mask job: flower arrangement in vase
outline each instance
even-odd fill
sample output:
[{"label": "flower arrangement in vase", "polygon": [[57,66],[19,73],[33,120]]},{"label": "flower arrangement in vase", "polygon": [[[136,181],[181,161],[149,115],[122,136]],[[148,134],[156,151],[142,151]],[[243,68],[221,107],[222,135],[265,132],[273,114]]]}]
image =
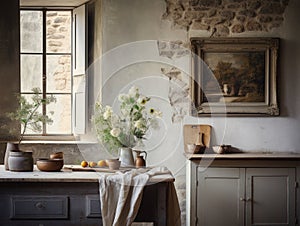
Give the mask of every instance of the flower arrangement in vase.
[{"label": "flower arrangement in vase", "polygon": [[122,166],[132,166],[133,164],[132,148],[142,145],[143,141],[146,137],[147,132],[151,128],[158,129],[158,123],[157,119],[161,117],[162,113],[160,111],[153,108],[149,108],[145,107],[150,100],[150,98],[141,94],[138,87],[132,86],[127,94],[121,94],[117,97],[120,104],[120,113],[116,115],[111,106],[103,106],[99,103],[96,104],[93,119],[94,128],[97,136],[100,141],[113,155],[117,154],[118,149],[120,149],[120,158]]},{"label": "flower arrangement in vase", "polygon": [[[41,95],[41,90],[38,88],[33,88],[32,90],[33,94],[30,101],[23,96],[19,94],[18,99],[19,105],[15,112],[11,112],[7,114],[10,119],[14,120],[19,122],[21,126],[21,132],[22,133],[18,132],[19,136],[18,143],[10,143],[12,142],[7,143],[7,147],[4,160],[6,170],[7,169],[13,170],[15,168],[9,166],[8,161],[11,151],[14,151],[13,155],[18,157],[26,155],[27,156],[33,155],[28,152],[23,152],[19,150],[19,146],[25,135],[27,130],[29,129],[34,132],[42,132],[42,123],[51,124],[53,121],[48,115],[42,114],[39,110],[42,105],[47,105],[53,102],[56,102],[56,98],[52,95],[45,98]],[[22,171],[22,167],[26,168],[20,164],[15,166],[19,169],[15,171]],[[30,159],[29,163],[27,168],[30,168],[32,164],[32,160]],[[52,115],[54,112],[48,112]],[[23,170],[26,171],[32,171],[30,170]]]}]

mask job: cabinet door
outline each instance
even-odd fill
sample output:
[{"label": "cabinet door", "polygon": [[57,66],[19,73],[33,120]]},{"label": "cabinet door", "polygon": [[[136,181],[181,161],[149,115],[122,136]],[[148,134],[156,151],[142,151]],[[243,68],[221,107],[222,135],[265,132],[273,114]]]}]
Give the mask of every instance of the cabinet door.
[{"label": "cabinet door", "polygon": [[295,225],[295,169],[291,168],[250,168],[246,170],[246,210],[246,225],[275,225],[279,226],[284,225]]},{"label": "cabinet door", "polygon": [[245,192],[245,170],[237,168],[209,168],[202,172],[202,168],[198,168],[197,207],[198,225],[205,226],[214,226],[221,225],[240,226],[244,224],[244,204],[243,200]]}]

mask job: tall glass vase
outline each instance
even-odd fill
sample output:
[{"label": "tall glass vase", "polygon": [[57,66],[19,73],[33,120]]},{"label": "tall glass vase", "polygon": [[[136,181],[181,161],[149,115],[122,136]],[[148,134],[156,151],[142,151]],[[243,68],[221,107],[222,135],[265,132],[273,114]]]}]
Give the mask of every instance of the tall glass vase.
[{"label": "tall glass vase", "polygon": [[124,167],[130,167],[134,166],[134,161],[132,149],[127,147],[122,147],[121,146],[119,155],[119,159],[121,162],[121,166]]}]

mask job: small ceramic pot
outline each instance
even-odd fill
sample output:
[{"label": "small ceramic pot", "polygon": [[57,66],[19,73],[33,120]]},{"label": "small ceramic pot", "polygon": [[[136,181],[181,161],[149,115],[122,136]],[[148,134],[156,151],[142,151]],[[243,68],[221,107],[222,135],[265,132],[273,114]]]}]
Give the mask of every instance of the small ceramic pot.
[{"label": "small ceramic pot", "polygon": [[33,163],[32,152],[28,151],[12,150],[11,150],[9,154],[8,160],[9,170],[12,171],[16,171],[20,172],[25,171],[33,171]]},{"label": "small ceramic pot", "polygon": [[107,160],[106,161],[107,166],[108,164],[109,169],[114,170],[118,170],[120,167],[121,163],[122,162],[117,159],[109,159]]}]

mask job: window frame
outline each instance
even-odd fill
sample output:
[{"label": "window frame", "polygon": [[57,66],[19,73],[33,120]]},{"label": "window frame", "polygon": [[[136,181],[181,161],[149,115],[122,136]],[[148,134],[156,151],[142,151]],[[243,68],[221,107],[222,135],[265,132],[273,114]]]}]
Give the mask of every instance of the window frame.
[{"label": "window frame", "polygon": [[[73,8],[64,8],[66,7],[57,8],[49,7],[51,8],[43,7],[19,7],[19,14],[22,11],[38,11],[42,12],[42,52],[21,52],[21,32],[20,35],[20,59],[22,55],[37,55],[42,56],[42,82],[41,93],[44,99],[48,95],[65,95],[70,97],[71,104],[70,107],[71,111],[70,122],[71,127],[70,130],[71,133],[53,133],[49,134],[46,130],[47,125],[43,122],[42,132],[39,134],[25,134],[23,139],[26,143],[26,141],[39,141],[43,140],[50,141],[74,141],[73,126],[73,73],[73,48],[72,44],[74,39],[73,34]],[[62,52],[57,53],[49,52],[47,54],[47,20],[46,16],[48,11],[70,11],[70,15],[71,19],[70,24],[70,38],[71,36],[70,45],[70,53]],[[70,92],[54,92],[47,92],[47,56],[70,56],[70,70],[71,88]],[[42,111],[45,116],[47,110],[46,105],[42,105]],[[32,92],[21,92],[21,89],[19,94],[24,95],[32,94]],[[21,85],[21,78],[20,80],[20,87]]]}]

